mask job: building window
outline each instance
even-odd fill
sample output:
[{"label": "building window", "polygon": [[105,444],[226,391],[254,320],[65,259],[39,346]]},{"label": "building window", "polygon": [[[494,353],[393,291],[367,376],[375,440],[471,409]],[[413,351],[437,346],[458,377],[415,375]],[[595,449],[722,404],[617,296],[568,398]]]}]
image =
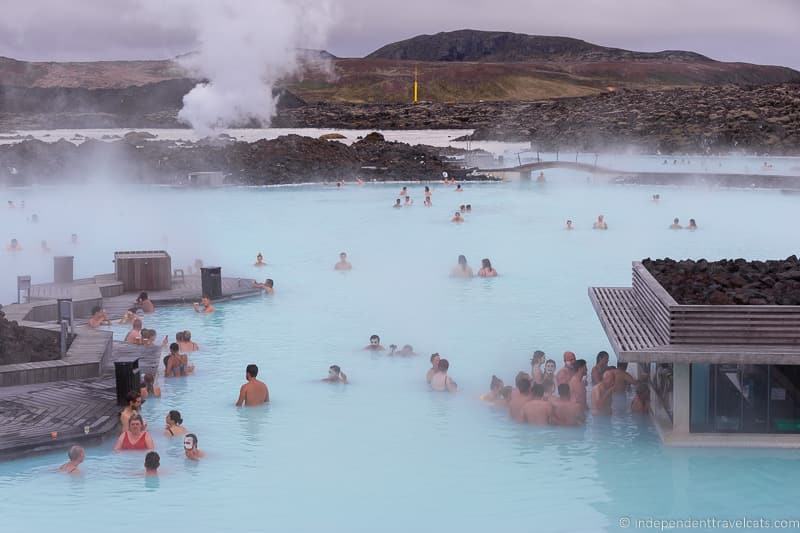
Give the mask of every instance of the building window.
[{"label": "building window", "polygon": [[800,433],[800,367],[784,365],[691,364],[690,432],[783,433]]}]

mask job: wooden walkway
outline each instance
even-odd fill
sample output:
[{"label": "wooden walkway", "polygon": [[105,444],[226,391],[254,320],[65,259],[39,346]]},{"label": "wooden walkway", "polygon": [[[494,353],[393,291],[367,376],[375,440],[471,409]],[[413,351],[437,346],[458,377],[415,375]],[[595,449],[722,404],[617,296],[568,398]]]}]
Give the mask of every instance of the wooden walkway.
[{"label": "wooden walkway", "polygon": [[116,404],[116,393],[114,380],[104,377],[84,380],[62,381],[56,387],[52,383],[24,386],[0,388],[0,458],[9,459],[38,452],[62,449],[66,452],[69,446],[77,443],[86,444],[95,443],[117,428],[119,408]]},{"label": "wooden walkway", "polygon": [[[4,378],[9,386],[0,387],[0,459],[9,459],[43,451],[66,449],[75,443],[92,444],[117,431],[119,407],[117,406],[114,373],[114,361],[138,359],[141,373],[159,373],[163,351],[160,345],[146,347],[112,341],[111,332],[91,329],[84,325],[91,306],[102,303],[110,319],[119,319],[134,304],[138,293],[122,293],[120,284],[110,275],[101,275],[67,284],[40,284],[32,287],[30,304],[8,306],[11,318],[26,326],[54,329],[55,298],[74,298],[77,335],[64,359],[24,365],[5,365],[22,367],[9,370]],[[171,290],[147,292],[156,306],[185,305],[198,301],[202,295],[201,277],[194,274],[176,282]],[[262,291],[253,288],[254,280],[243,278],[222,278],[222,301],[259,295]]]}]

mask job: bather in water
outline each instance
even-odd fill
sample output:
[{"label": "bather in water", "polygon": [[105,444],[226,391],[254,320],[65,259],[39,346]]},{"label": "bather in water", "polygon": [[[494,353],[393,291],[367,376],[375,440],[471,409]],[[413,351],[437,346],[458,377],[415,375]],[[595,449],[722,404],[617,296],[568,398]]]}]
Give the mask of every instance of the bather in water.
[{"label": "bather in water", "polygon": [[469,278],[473,277],[473,272],[471,268],[467,263],[466,257],[463,255],[458,255],[458,263],[451,271],[450,277],[463,278]]}]

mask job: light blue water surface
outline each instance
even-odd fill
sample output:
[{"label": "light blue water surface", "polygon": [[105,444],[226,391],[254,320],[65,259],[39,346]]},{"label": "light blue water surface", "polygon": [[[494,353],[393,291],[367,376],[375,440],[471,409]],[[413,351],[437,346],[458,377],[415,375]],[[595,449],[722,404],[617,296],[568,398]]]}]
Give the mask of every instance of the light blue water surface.
[{"label": "light blue water surface", "polygon": [[[208,457],[199,463],[185,461],[180,443],[156,436],[163,472],[157,481],[141,478],[142,453],[113,454],[111,442],[88,450],[81,478],[54,474],[66,451],[0,464],[1,531],[305,531],[615,531],[623,518],[798,518],[800,462],[796,451],[670,449],[662,446],[650,421],[627,414],[589,422],[581,429],[519,427],[477,400],[495,373],[510,383],[518,370],[527,370],[531,351],[541,348],[558,361],[567,348],[593,363],[597,351],[610,348],[586,296],[589,285],[630,285],[630,261],[648,256],[782,258],[799,251],[795,220],[800,198],[770,192],[587,185],[582,176],[551,170],[548,184],[513,183],[465,186],[464,194],[435,184],[432,208],[422,207],[422,186],[411,186],[416,206],[400,210],[390,209],[400,185],[281,188],[234,188],[210,191],[107,187],[13,190],[9,198],[26,199],[25,211],[0,209],[0,238],[18,237],[26,250],[0,256],[2,302],[14,298],[14,275],[31,272],[35,281],[51,279],[51,263],[38,251],[38,241],[46,237],[56,252],[76,254],[76,276],[111,271],[114,249],[169,249],[178,268],[201,256],[207,264],[222,264],[224,275],[275,279],[276,295],[219,305],[217,314],[199,317],[189,308],[163,308],[146,321],[162,335],[189,328],[203,349],[192,357],[198,371],[192,377],[162,381],[163,397],[146,401],[143,414],[153,430],[161,429],[166,411],[178,408]],[[274,399],[269,407],[238,410],[233,406],[247,363],[257,363]],[[457,395],[430,393],[424,379],[430,353],[436,350],[451,361],[451,375],[463,390]],[[496,279],[453,280],[446,275],[462,252],[477,271],[480,258],[489,257],[501,275]],[[361,352],[371,333],[381,334],[383,344],[412,344],[421,356],[402,360]],[[335,362],[352,378],[349,386],[331,386],[317,382]],[[698,232],[666,230],[674,216],[698,219]],[[475,210],[460,227],[448,222],[455,206],[470,202]],[[340,250],[348,252],[355,268],[347,274],[331,270]],[[592,219],[605,213],[610,231],[591,231]],[[250,265],[260,250],[270,266],[258,271]],[[575,221],[576,231],[562,230],[567,217]],[[80,234],[77,248],[67,243],[71,232]],[[35,211],[41,219],[36,225],[24,221]],[[658,205],[649,200],[655,191],[663,197]]]}]

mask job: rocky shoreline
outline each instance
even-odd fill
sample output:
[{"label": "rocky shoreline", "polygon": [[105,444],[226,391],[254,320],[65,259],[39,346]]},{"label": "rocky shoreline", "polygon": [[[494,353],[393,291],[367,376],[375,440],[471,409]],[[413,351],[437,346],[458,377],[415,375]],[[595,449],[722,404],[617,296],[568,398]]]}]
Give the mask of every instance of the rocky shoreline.
[{"label": "rocky shoreline", "polygon": [[0,183],[23,185],[35,183],[82,182],[94,176],[110,175],[120,180],[143,183],[184,184],[190,172],[223,171],[228,184],[264,185],[328,182],[361,179],[365,181],[441,181],[443,171],[460,180],[492,180],[489,176],[469,171],[448,160],[446,155],[461,154],[463,150],[449,149],[387,141],[379,133],[372,133],[349,146],[337,141],[292,135],[250,143],[237,141],[225,135],[193,142],[152,140],[150,134],[131,132],[122,140],[107,141],[87,140],[78,146],[63,139],[49,144],[38,140],[26,140],[16,144],[0,145]]},{"label": "rocky shoreline", "polygon": [[[287,91],[282,92],[279,109],[271,124],[275,127],[299,128],[304,127],[358,129],[475,129],[469,140],[531,141],[533,149],[571,151],[611,151],[631,148],[644,153],[681,154],[719,154],[738,152],[778,155],[800,155],[800,83],[777,85],[744,86],[732,85],[651,90],[639,89],[616,89],[597,95],[526,102],[512,101],[485,101],[468,103],[368,104],[305,102]],[[0,110],[0,130],[106,127],[111,128],[185,127],[176,119],[183,85],[176,83],[160,90],[177,92],[173,97],[162,96],[155,107],[149,100],[117,112],[109,104],[95,110],[88,102],[77,112],[61,109],[46,113],[27,108],[21,111]],[[129,95],[132,100],[145,98],[140,91]],[[111,97],[104,94],[104,103]]]}]

